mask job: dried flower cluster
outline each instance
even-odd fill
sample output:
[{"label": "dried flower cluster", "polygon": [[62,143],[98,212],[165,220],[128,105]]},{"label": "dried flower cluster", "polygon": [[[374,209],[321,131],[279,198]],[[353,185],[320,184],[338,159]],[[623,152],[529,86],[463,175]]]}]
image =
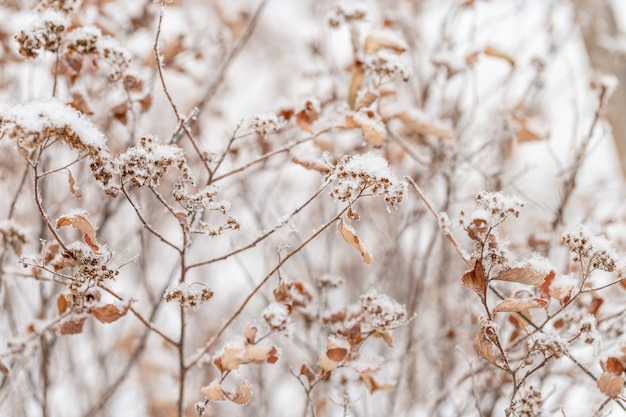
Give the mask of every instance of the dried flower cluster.
[{"label": "dried flower cluster", "polygon": [[163,297],[168,302],[178,302],[182,307],[189,308],[194,308],[210,300],[214,294],[205,284],[196,282],[194,283],[178,283],[175,285],[167,288]]},{"label": "dried flower cluster", "polygon": [[567,245],[573,254],[573,262],[580,262],[586,268],[593,270],[599,269],[609,272],[615,271],[617,263],[617,256],[611,244],[602,236],[596,236],[592,234],[582,225],[571,231],[564,232],[561,239],[562,244]]}]

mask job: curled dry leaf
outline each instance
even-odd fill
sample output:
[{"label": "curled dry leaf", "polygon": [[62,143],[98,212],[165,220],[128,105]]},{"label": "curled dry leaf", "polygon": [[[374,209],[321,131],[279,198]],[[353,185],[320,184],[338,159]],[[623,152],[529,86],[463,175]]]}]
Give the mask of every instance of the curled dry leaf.
[{"label": "curled dry leaf", "polygon": [[235,348],[225,347],[221,355],[217,356],[213,361],[216,367],[223,373],[227,371],[234,370],[238,369],[242,361],[240,357],[243,349],[239,349]]},{"label": "curled dry leaf", "polygon": [[205,386],[201,389],[201,393],[205,396],[208,401],[222,401],[226,399],[226,398],[221,388],[221,384],[218,378],[217,380],[212,381],[209,385]]},{"label": "curled dry leaf", "polygon": [[311,368],[305,363],[304,362],[301,366],[299,375],[304,375],[307,379],[309,383],[313,382],[315,379],[315,374]]},{"label": "curled dry leaf", "polygon": [[62,227],[71,226],[80,230],[84,233],[83,239],[87,244],[95,253],[99,253],[99,246],[97,242],[95,229],[88,218],[89,213],[83,210],[79,210],[59,217],[56,222],[56,228],[58,229]]},{"label": "curled dry leaf", "polygon": [[493,310],[494,313],[501,312],[523,312],[535,308],[545,308],[548,304],[548,300],[539,298],[530,298],[528,299],[507,299],[503,300],[496,305]]},{"label": "curled dry leaf", "polygon": [[68,170],[68,183],[70,191],[70,192],[74,197],[79,199],[82,198],[82,191],[75,185],[75,181],[71,171]]},{"label": "curled dry leaf", "polygon": [[484,273],[484,269],[481,260],[476,258],[472,258],[469,263],[469,268],[464,274],[461,279],[463,285],[475,291],[481,298],[481,299],[485,297],[486,293],[486,289],[487,285]]},{"label": "curled dry leaf", "polygon": [[393,384],[387,383],[379,383],[375,378],[373,372],[367,371],[360,374],[360,376],[366,386],[371,394],[377,391],[381,391],[390,390],[393,388]]},{"label": "curled dry leaf", "polygon": [[117,320],[125,315],[129,309],[130,305],[106,304],[107,305],[97,306],[91,307],[89,311],[96,319],[102,323],[111,323]]},{"label": "curled dry leaf", "polygon": [[385,48],[390,49],[397,53],[402,53],[406,51],[406,46],[400,42],[396,40],[387,37],[381,36],[368,35],[364,43],[364,50],[367,54],[371,54],[375,53],[381,49]]},{"label": "curled dry leaf", "polygon": [[393,346],[393,339],[389,332],[380,332],[376,331],[373,335],[374,337],[381,338],[384,340],[388,347],[392,348]]},{"label": "curled dry leaf", "polygon": [[244,332],[244,336],[246,340],[246,343],[251,344],[255,343],[256,337],[256,336],[258,329],[256,326],[248,325],[245,330]]},{"label": "curled dry leaf", "polygon": [[373,260],[372,256],[366,248],[361,242],[354,229],[351,227],[343,223],[343,219],[340,219],[338,225],[338,229],[345,241],[355,247],[360,253],[364,263],[370,264]]},{"label": "curled dry leaf", "polygon": [[57,306],[58,312],[61,316],[68,308],[68,302],[66,297],[65,294],[60,294],[57,299]]},{"label": "curled dry leaf", "polygon": [[602,364],[603,366],[602,365],[603,370],[619,375],[620,375],[624,372],[625,368],[624,367],[624,363],[619,358],[611,356],[607,359],[606,363]]},{"label": "curled dry leaf", "polygon": [[517,117],[515,119],[516,123],[517,121],[516,138],[519,143],[538,141],[544,140],[548,137],[544,134],[541,134],[535,131],[528,126],[528,120],[523,118]]},{"label": "curled dry leaf", "polygon": [[241,379],[234,394],[227,391],[223,391],[224,395],[231,401],[237,404],[242,405],[246,405],[249,401],[251,397],[251,385],[249,381],[245,379]]},{"label": "curled dry leaf", "polygon": [[614,372],[604,371],[600,377],[597,382],[598,387],[602,393],[606,395],[611,398],[615,398],[621,393],[624,386],[624,378],[620,375],[613,373]]},{"label": "curled dry leaf", "polygon": [[550,274],[554,274],[553,270],[546,273],[546,270],[541,270],[535,269],[530,263],[523,266],[510,268],[505,269],[493,278],[497,280],[537,286],[542,286]]},{"label": "curled dry leaf", "polygon": [[359,100],[356,105],[356,109],[360,109],[365,107],[369,107],[371,104],[375,102],[378,97],[376,94],[369,91],[367,91]]},{"label": "curled dry leaf", "polygon": [[307,101],[304,108],[296,114],[296,123],[302,130],[307,132],[312,133],[311,125],[318,119],[319,113],[316,107],[318,107],[311,101]]},{"label": "curled dry leaf", "polygon": [[0,373],[5,374],[9,374],[10,371],[8,367],[1,361],[0,362]]},{"label": "curled dry leaf", "polygon": [[243,352],[243,359],[242,363],[246,364],[248,363],[255,364],[259,364],[268,363],[272,364],[278,361],[279,357],[278,349],[274,346],[248,345]]},{"label": "curled dry leaf", "polygon": [[475,346],[476,350],[480,357],[494,365],[498,365],[495,356],[495,347],[493,342],[487,334],[495,331],[494,330],[493,327],[485,323],[481,323],[477,331],[475,339]]},{"label": "curled dry leaf", "polygon": [[329,358],[325,354],[321,356],[320,355],[319,363],[321,367],[324,374],[326,374],[333,371],[338,368],[338,363],[335,361]]},{"label": "curled dry leaf", "polygon": [[484,55],[494,58],[503,60],[507,62],[513,67],[515,66],[515,60],[509,55],[491,45],[487,45],[483,51]]},{"label": "curled dry leaf", "polygon": [[85,316],[73,316],[75,317],[70,317],[62,321],[59,325],[59,332],[61,335],[65,335],[78,334],[82,332],[86,318]]},{"label": "curled dry leaf", "polygon": [[358,93],[362,85],[363,79],[365,73],[363,68],[361,64],[357,63],[354,70],[350,84],[348,95],[348,103],[350,110],[356,110],[356,101]]},{"label": "curled dry leaf", "polygon": [[361,126],[362,133],[367,145],[374,147],[379,147],[383,144],[385,137],[385,132],[377,126],[367,123],[363,123]]}]

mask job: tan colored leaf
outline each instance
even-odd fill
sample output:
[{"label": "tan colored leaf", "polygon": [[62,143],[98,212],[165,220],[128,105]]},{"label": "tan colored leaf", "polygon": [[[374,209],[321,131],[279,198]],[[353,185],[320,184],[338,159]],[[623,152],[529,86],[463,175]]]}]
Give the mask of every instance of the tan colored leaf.
[{"label": "tan colored leaf", "polygon": [[550,296],[550,287],[555,277],[555,273],[554,271],[550,271],[550,273],[544,278],[544,282],[539,286],[539,295],[543,298],[548,299]]},{"label": "tan colored leaf", "polygon": [[406,51],[405,45],[393,39],[388,38],[383,36],[377,36],[369,35],[365,40],[364,47],[364,51],[368,54],[372,54],[378,51],[383,48],[391,49],[398,53],[402,53]]},{"label": "tan colored leaf", "polygon": [[56,222],[56,228],[58,229],[62,227],[71,226],[80,230],[84,233],[83,238],[85,241],[95,253],[98,253],[99,247],[96,237],[96,232],[94,227],[91,223],[88,218],[89,213],[83,210],[84,211],[77,211],[73,213],[64,215],[58,218]]},{"label": "tan colored leaf", "polygon": [[203,387],[200,392],[205,396],[208,401],[222,401],[226,399],[226,398],[221,388],[221,384],[218,378],[208,385]]},{"label": "tan colored leaf", "polygon": [[242,355],[242,363],[262,364],[265,363],[275,363],[278,359],[278,351],[275,346],[248,345]]},{"label": "tan colored leaf", "polygon": [[130,305],[105,304],[107,305],[91,307],[89,311],[96,319],[102,323],[111,323],[117,320],[125,315],[129,309]]},{"label": "tan colored leaf", "polygon": [[487,336],[487,332],[492,332],[494,329],[488,326],[483,323],[479,327],[476,334],[475,339],[475,346],[476,350],[480,357],[494,365],[498,365],[495,356],[495,347],[494,343],[491,338]]},{"label": "tan colored leaf", "polygon": [[355,67],[350,84],[348,95],[348,105],[351,110],[356,110],[356,101],[358,93],[362,85],[363,79],[365,73],[363,68],[361,64],[357,64]]},{"label": "tan colored leaf", "polygon": [[234,370],[238,369],[242,362],[241,357],[242,349],[233,348],[225,347],[221,355],[216,357],[213,362],[216,366],[222,373],[226,371]]},{"label": "tan colored leaf", "polygon": [[617,375],[611,372],[605,371],[600,377],[597,382],[598,387],[602,393],[606,395],[611,398],[615,398],[621,393],[624,386],[624,379],[621,375]]},{"label": "tan colored leaf", "polygon": [[469,269],[464,274],[461,279],[463,285],[471,289],[477,293],[481,298],[485,298],[487,285],[481,260],[474,258],[472,258],[469,263]]},{"label": "tan colored leaf", "polygon": [[538,141],[545,140],[547,137],[536,132],[531,129],[528,125],[527,120],[520,118],[516,118],[516,123],[517,121],[518,126],[516,130],[516,138],[519,143]]},{"label": "tan colored leaf", "polygon": [[122,101],[122,102],[116,105],[111,109],[111,113],[112,117],[119,121],[121,124],[126,125],[128,121],[127,115],[128,113],[128,102],[126,101]]},{"label": "tan colored leaf", "polygon": [[315,160],[302,160],[296,156],[292,156],[291,160],[292,162],[301,166],[307,169],[319,172],[323,174],[327,174],[330,172],[330,168],[326,164],[319,162]]},{"label": "tan colored leaf", "polygon": [[255,343],[256,337],[256,336],[258,329],[256,326],[248,325],[245,330],[244,332],[244,336],[246,340],[247,343],[251,344]]},{"label": "tan colored leaf", "polygon": [[79,199],[82,198],[82,191],[75,185],[75,181],[73,176],[70,170],[67,170],[68,174],[68,180],[70,192],[73,196]]},{"label": "tan colored leaf", "polygon": [[229,392],[224,392],[225,396],[231,401],[237,404],[242,405],[246,405],[249,401],[251,397],[251,385],[249,381],[242,378],[240,381],[234,394]]},{"label": "tan colored leaf", "polygon": [[334,337],[329,337],[327,341],[326,356],[330,359],[336,362],[340,362],[344,360],[348,355],[350,347],[349,343],[347,341],[343,341]]},{"label": "tan colored leaf", "polygon": [[142,113],[146,113],[151,107],[153,98],[152,99],[152,95],[148,93],[142,98],[137,101],[140,105],[141,111]]},{"label": "tan colored leaf", "polygon": [[370,264],[373,260],[372,256],[362,243],[353,228],[343,223],[343,219],[340,219],[338,225],[338,229],[345,241],[355,247],[360,253],[364,262]]},{"label": "tan colored leaf", "polygon": [[380,384],[375,378],[372,372],[367,371],[359,374],[361,378],[370,392],[373,393],[377,391],[381,391],[390,390],[393,388],[393,384],[386,383]]},{"label": "tan colored leaf", "polygon": [[83,330],[84,324],[86,317],[70,317],[62,321],[59,326],[59,333],[62,335],[80,334]]},{"label": "tan colored leaf", "polygon": [[483,53],[487,56],[503,60],[507,62],[512,66],[515,66],[515,60],[509,55],[491,45],[488,45],[483,51]]},{"label": "tan colored leaf", "polygon": [[545,281],[549,274],[544,271],[535,269],[532,265],[528,264],[522,266],[505,269],[498,274],[493,279],[504,281],[537,286],[541,286]]},{"label": "tan colored leaf", "polygon": [[59,315],[62,315],[68,308],[68,303],[65,294],[60,294],[58,298],[57,299],[57,307]]},{"label": "tan colored leaf", "polygon": [[319,360],[320,365],[324,373],[326,374],[333,371],[337,369],[338,363],[327,357],[326,355],[322,355]]},{"label": "tan colored leaf", "polygon": [[507,299],[503,300],[496,305],[493,310],[494,313],[501,312],[522,312],[530,309],[537,308],[545,308],[548,304],[548,300],[543,299],[539,298],[530,298],[528,299]]},{"label": "tan colored leaf", "polygon": [[433,123],[426,123],[415,120],[405,112],[396,115],[396,118],[402,122],[406,128],[418,135],[425,135],[433,136],[440,139],[451,139],[453,136],[453,132],[450,130],[442,126],[439,126]]},{"label": "tan colored leaf", "polygon": [[77,110],[86,115],[92,115],[94,114],[88,105],[84,95],[78,92],[72,92],[72,101],[67,104]]},{"label": "tan colored leaf", "polygon": [[365,107],[369,107],[372,103],[374,103],[378,97],[376,94],[369,91],[367,91],[359,100],[356,105],[356,109],[360,109]]},{"label": "tan colored leaf", "polygon": [[392,348],[393,346],[393,339],[389,332],[381,332],[375,331],[377,332],[374,332],[373,336],[379,338],[383,338],[383,339],[388,346],[388,347]]},{"label": "tan colored leaf", "polygon": [[361,127],[362,133],[365,140],[368,145],[374,147],[381,147],[385,138],[385,132],[380,130],[379,128],[371,124],[363,123]]},{"label": "tan colored leaf", "polygon": [[315,379],[315,374],[311,368],[305,363],[304,362],[301,366],[299,375],[304,375],[307,379],[309,383],[313,382]]}]

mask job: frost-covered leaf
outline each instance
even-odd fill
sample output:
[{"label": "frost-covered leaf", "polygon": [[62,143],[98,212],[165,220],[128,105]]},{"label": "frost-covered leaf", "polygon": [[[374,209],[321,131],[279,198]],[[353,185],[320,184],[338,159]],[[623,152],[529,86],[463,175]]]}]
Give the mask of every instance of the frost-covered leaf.
[{"label": "frost-covered leaf", "polygon": [[374,124],[364,123],[361,127],[363,136],[368,146],[376,147],[380,147],[383,143],[385,138],[385,132],[378,126]]},{"label": "frost-covered leaf", "polygon": [[624,377],[608,371],[604,371],[600,377],[597,382],[598,387],[602,393],[606,395],[611,398],[615,398],[622,392],[624,385]]},{"label": "frost-covered leaf", "polygon": [[545,140],[547,137],[547,135],[532,128],[529,124],[528,120],[520,117],[515,118],[517,125],[515,137],[519,143],[530,142]]},{"label": "frost-covered leaf", "polygon": [[56,228],[58,229],[62,227],[71,226],[80,230],[84,233],[83,238],[85,242],[95,253],[99,253],[99,246],[97,242],[95,228],[88,219],[89,213],[84,210],[74,210],[58,218],[56,222]]},{"label": "frost-covered leaf", "polygon": [[545,308],[548,304],[548,300],[543,299],[539,298],[530,298],[528,299],[507,299],[503,300],[496,305],[493,310],[494,313],[501,312],[522,312],[530,309],[537,308]]},{"label": "frost-covered leaf", "polygon": [[62,315],[68,308],[68,303],[65,294],[60,294],[57,299],[57,309],[59,314]]},{"label": "frost-covered leaf", "polygon": [[603,367],[604,371],[611,372],[615,374],[620,375],[624,372],[625,368],[624,369],[624,364],[619,358],[611,356],[607,360]]},{"label": "frost-covered leaf", "polygon": [[86,318],[86,316],[70,316],[62,321],[59,325],[59,334],[64,335],[78,334],[82,332]]},{"label": "frost-covered leaf", "polygon": [[89,311],[96,319],[102,323],[111,323],[117,320],[122,317],[126,314],[130,307],[128,304],[124,305],[114,304],[106,304],[104,305],[91,307]]},{"label": "frost-covered leaf", "polygon": [[320,110],[319,103],[313,100],[308,100],[305,104],[304,108],[296,114],[296,123],[303,131],[311,133],[312,131],[311,125],[318,119]]},{"label": "frost-covered leaf", "polygon": [[224,391],[224,395],[231,401],[237,404],[241,405],[245,405],[249,402],[252,393],[251,389],[251,385],[249,381],[242,378],[239,382],[235,393],[227,392],[229,391]]},{"label": "frost-covered leaf", "polygon": [[553,271],[546,270],[541,268],[537,268],[533,263],[527,263],[523,265],[504,269],[492,279],[497,280],[537,286],[539,286],[543,284],[548,276]]},{"label": "frost-covered leaf", "polygon": [[378,97],[376,94],[370,91],[367,91],[360,97],[356,105],[356,109],[360,109],[365,107],[369,107],[371,104],[375,102]]},{"label": "frost-covered leaf", "polygon": [[382,332],[376,331],[373,335],[374,337],[381,338],[384,340],[388,347],[392,348],[393,346],[393,339],[390,333],[386,331]]},{"label": "frost-covered leaf", "polygon": [[299,375],[302,375],[306,377],[309,383],[313,382],[315,379],[315,374],[311,368],[305,363],[303,363],[300,368],[300,372]]},{"label": "frost-covered leaf", "polygon": [[319,363],[322,369],[324,374],[326,374],[333,371],[338,368],[338,363],[335,361],[329,358],[325,354],[321,356],[320,355]]},{"label": "frost-covered leaf", "polygon": [[498,365],[495,355],[495,346],[492,340],[495,330],[491,324],[485,322],[480,324],[475,337],[475,346],[476,350],[480,357],[494,365]]},{"label": "frost-covered leaf", "polygon": [[274,346],[270,345],[248,345],[245,349],[242,356],[243,361],[241,362],[244,363],[259,364],[268,363],[272,364],[278,361],[279,357],[278,349]]},{"label": "frost-covered leaf", "polygon": [[338,225],[338,229],[345,241],[355,247],[360,253],[364,263],[370,264],[373,260],[372,256],[365,246],[363,245],[358,236],[353,228],[343,223],[343,219],[340,219]]},{"label": "frost-covered leaf", "polygon": [[342,362],[347,357],[350,350],[350,344],[346,340],[340,339],[332,336],[327,339],[326,356],[330,359],[336,362]]},{"label": "frost-covered leaf", "polygon": [[213,362],[216,366],[222,373],[224,372],[238,369],[242,362],[241,357],[242,352],[243,354],[243,349],[234,348],[230,347],[225,347],[221,353],[214,358]]},{"label": "frost-covered leaf", "polygon": [[79,199],[82,198],[82,191],[76,186],[74,178],[71,172],[71,171],[68,170],[68,182],[70,193],[75,197]]},{"label": "frost-covered leaf", "polygon": [[361,87],[363,82],[363,78],[365,73],[363,68],[361,65],[357,65],[354,70],[350,84],[348,95],[348,105],[351,110],[356,110],[356,101],[358,93]]},{"label": "frost-covered leaf", "polygon": [[201,393],[205,396],[208,401],[222,401],[226,399],[226,398],[221,388],[221,384],[218,378],[217,380],[212,381],[209,385],[205,386],[201,389]]}]

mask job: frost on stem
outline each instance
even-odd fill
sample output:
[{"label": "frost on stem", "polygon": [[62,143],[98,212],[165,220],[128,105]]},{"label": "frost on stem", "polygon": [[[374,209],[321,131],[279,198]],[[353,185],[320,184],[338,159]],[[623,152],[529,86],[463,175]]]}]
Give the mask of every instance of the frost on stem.
[{"label": "frost on stem", "polygon": [[91,160],[90,166],[95,178],[108,193],[115,194],[115,190],[111,181],[113,177],[113,168],[109,151],[106,142],[106,137],[80,112],[55,99],[33,101],[25,104],[10,106],[0,106],[0,135],[16,141],[18,148],[26,152],[36,148],[50,140],[59,140]]},{"label": "frost on stem", "polygon": [[184,283],[178,283],[166,289],[164,295],[164,299],[168,302],[178,302],[182,307],[189,308],[194,308],[208,301],[213,297],[213,293],[204,283],[195,282],[190,284]]},{"label": "frost on stem", "polygon": [[580,225],[573,230],[564,232],[561,239],[562,244],[567,245],[573,254],[573,262],[581,262],[585,267],[590,269],[590,271],[598,269],[609,272],[613,272],[616,268],[618,257],[614,249],[609,241],[605,237],[592,235],[584,226]]},{"label": "frost on stem", "polygon": [[120,173],[121,179],[123,183],[130,183],[136,187],[147,186],[152,187],[158,185],[161,178],[165,173],[168,167],[173,166],[181,170],[186,178],[190,179],[185,157],[182,149],[175,145],[163,145],[158,143],[158,139],[152,136],[144,136],[140,140],[138,145],[130,147],[126,152],[118,156],[115,160],[115,164]]},{"label": "frost on stem", "polygon": [[61,44],[64,32],[70,23],[69,17],[65,14],[56,10],[45,10],[32,22],[26,27],[20,30],[14,37],[19,45],[19,53],[26,58],[36,58],[42,50],[47,51],[56,52]]},{"label": "frost on stem", "polygon": [[366,189],[375,195],[380,195],[384,196],[388,211],[402,203],[407,191],[407,184],[399,179],[391,172],[387,160],[379,155],[370,152],[362,155],[346,155],[336,165],[327,178],[327,180],[336,182],[331,191],[331,196],[337,200],[343,202],[353,201]]}]

